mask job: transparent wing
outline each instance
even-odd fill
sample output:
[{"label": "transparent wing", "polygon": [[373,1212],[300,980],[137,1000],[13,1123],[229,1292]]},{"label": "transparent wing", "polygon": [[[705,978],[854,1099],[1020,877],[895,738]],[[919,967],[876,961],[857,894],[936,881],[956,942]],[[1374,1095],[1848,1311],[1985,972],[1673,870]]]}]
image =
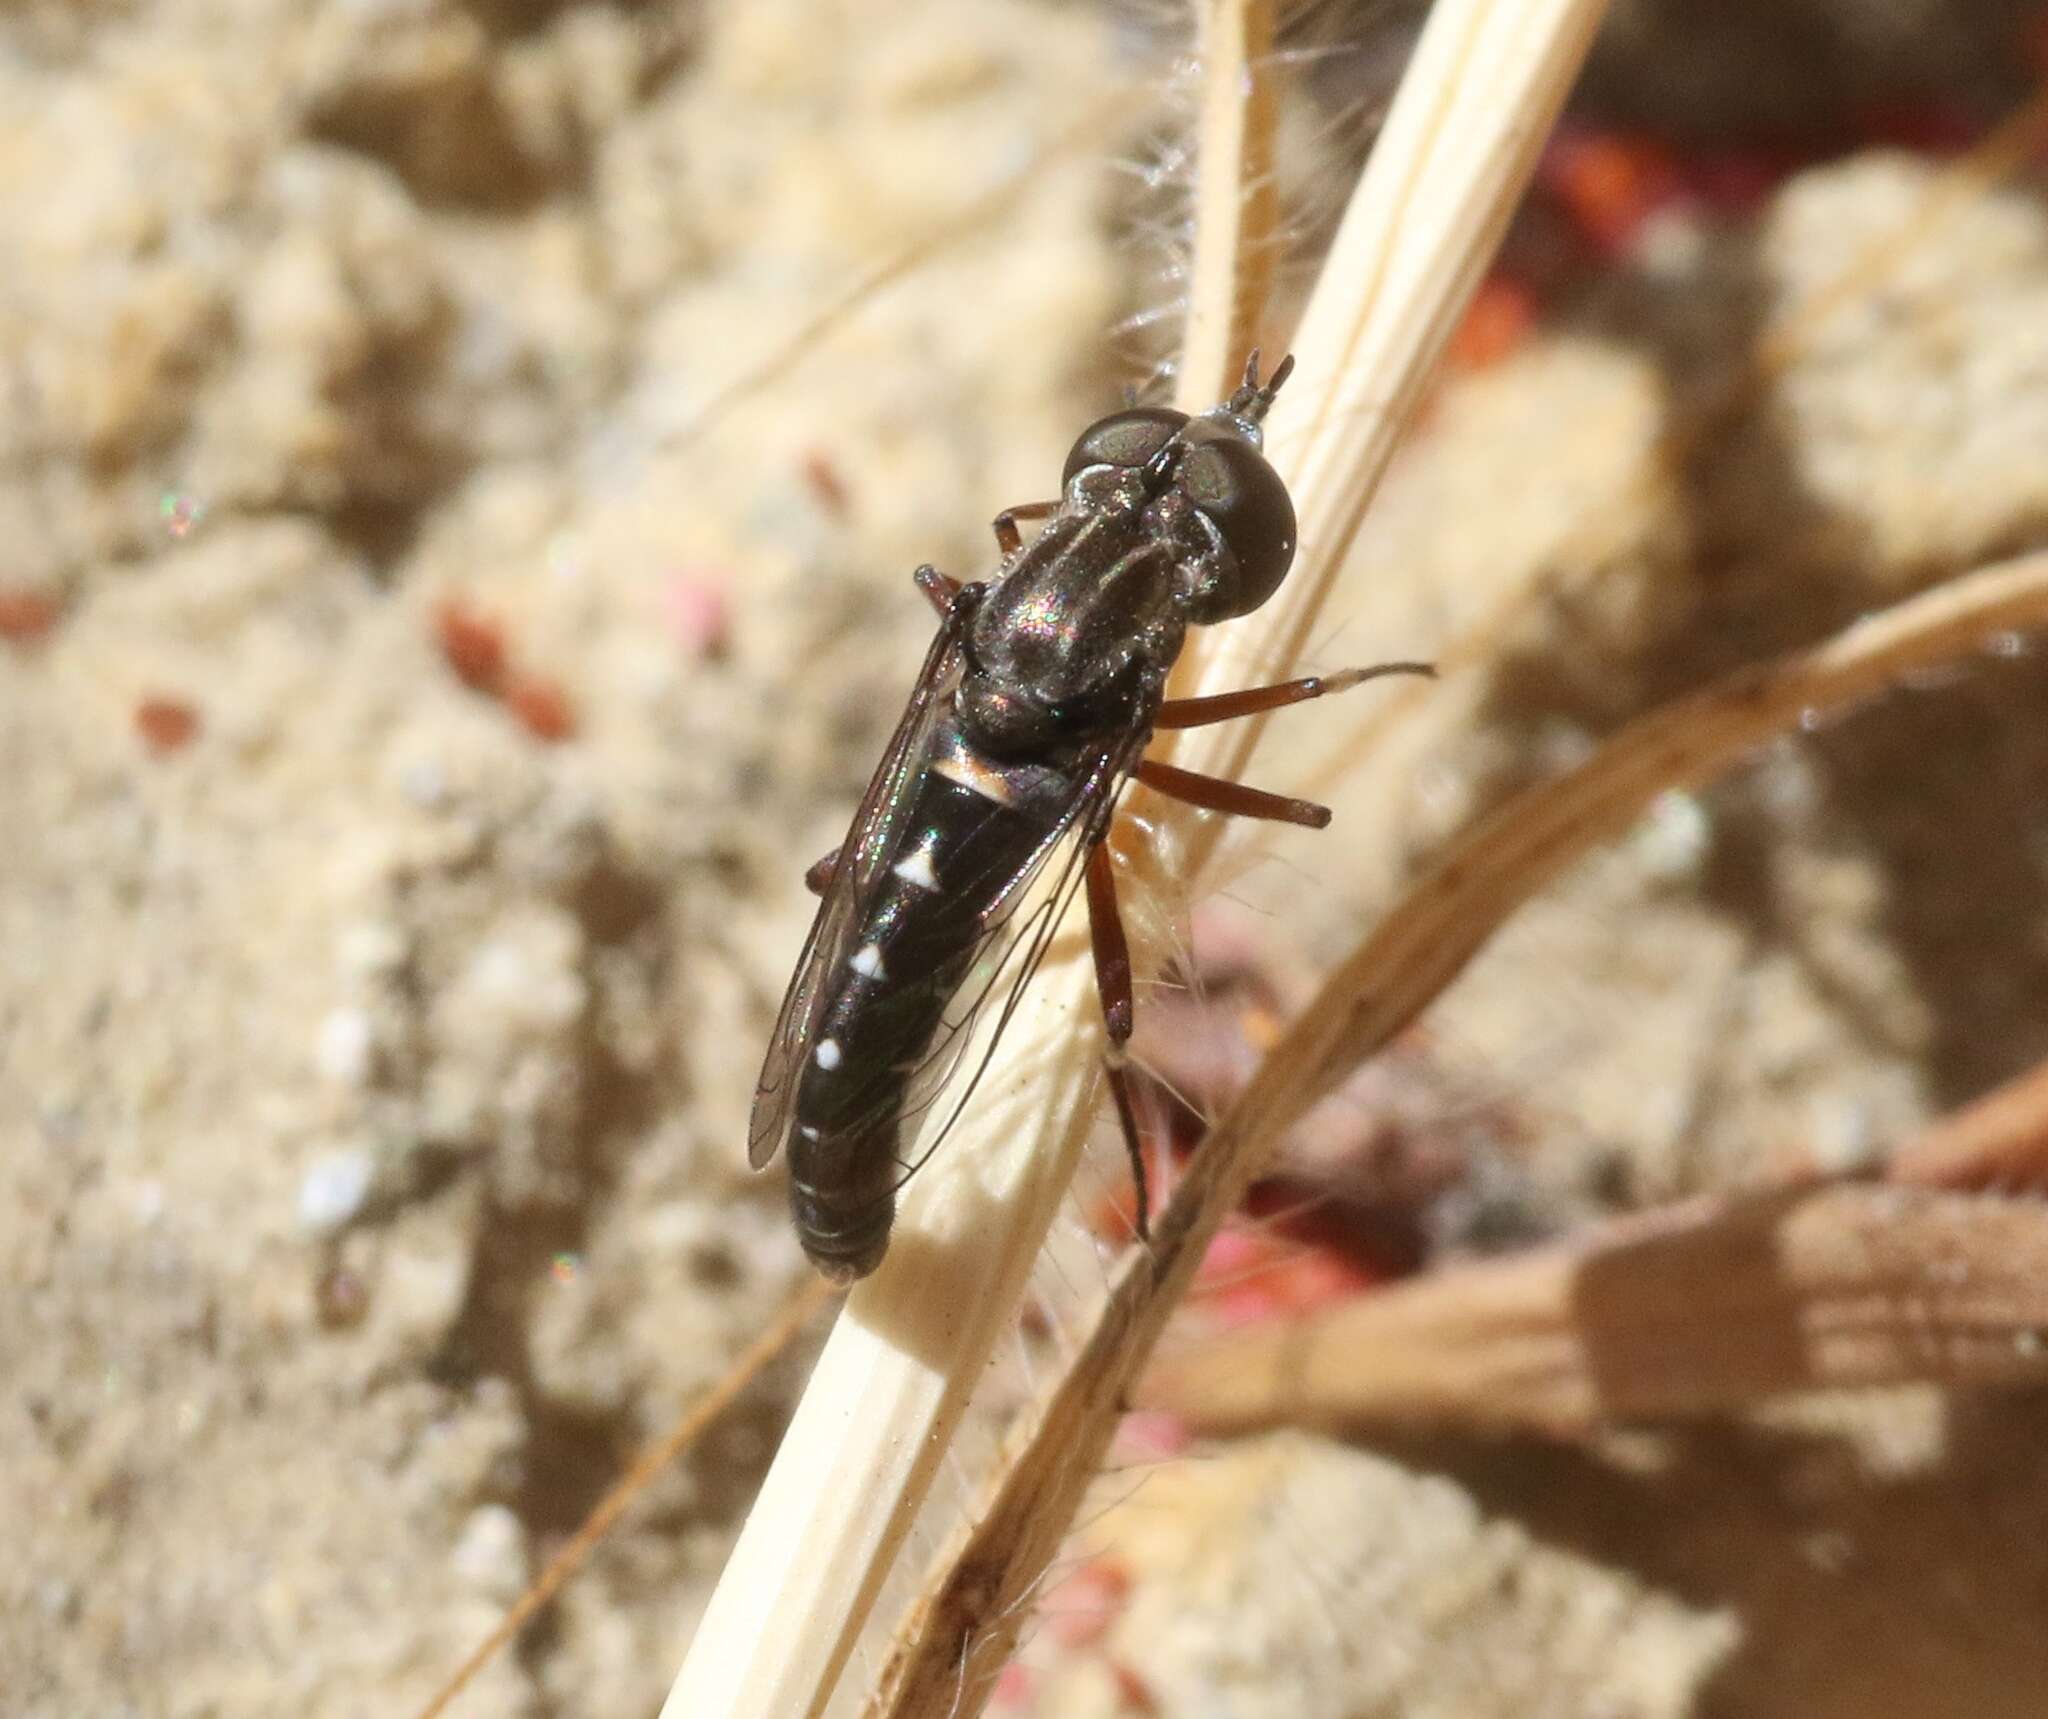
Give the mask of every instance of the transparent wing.
[{"label": "transparent wing", "polygon": [[[910,1140],[922,1118],[943,1102],[949,1107],[944,1124],[923,1141],[915,1162],[899,1161],[898,1188],[948,1136],[978,1084],[1029,983],[1040,968],[1083,877],[1087,852],[1107,832],[1120,786],[1141,755],[1148,737],[1141,733],[1095,751],[1080,762],[1075,792],[1025,863],[1003,878],[961,879],[953,888],[986,888],[989,898],[974,964],[945,1011],[941,1024],[905,1088],[898,1116],[901,1139]],[[959,1080],[977,1020],[990,1005],[1000,1012],[965,1080]],[[1061,854],[1053,880],[1020,918],[1018,910],[1055,853]]]},{"label": "transparent wing", "polygon": [[960,676],[960,625],[948,619],[934,641],[902,717],[855,814],[778,1015],[757,1085],[749,1126],[749,1161],[756,1170],[770,1163],[788,1136],[797,1082],[819,1012],[828,994],[824,981],[849,955],[849,934],[860,924],[867,899],[893,843],[907,788],[921,762],[935,716]]}]

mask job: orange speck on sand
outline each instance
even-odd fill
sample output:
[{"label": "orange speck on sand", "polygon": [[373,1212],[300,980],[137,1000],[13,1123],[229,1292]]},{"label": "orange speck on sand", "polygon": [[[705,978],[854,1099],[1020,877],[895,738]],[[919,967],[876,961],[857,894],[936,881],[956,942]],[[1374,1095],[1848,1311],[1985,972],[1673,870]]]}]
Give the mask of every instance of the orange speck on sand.
[{"label": "orange speck on sand", "polygon": [[448,600],[437,611],[435,625],[442,654],[457,678],[472,689],[488,693],[497,693],[505,675],[507,653],[502,627],[456,600]]},{"label": "orange speck on sand", "polygon": [[836,465],[822,449],[811,449],[803,458],[801,469],[806,484],[823,510],[837,519],[845,519],[852,511],[851,495],[844,478]]},{"label": "orange speck on sand", "polygon": [[1119,1711],[1155,1716],[1161,1711],[1158,1701],[1150,1687],[1136,1671],[1121,1662],[1112,1662],[1109,1668],[1116,1687]]},{"label": "orange speck on sand", "polygon": [[710,569],[684,569],[672,574],[662,590],[662,610],[669,632],[692,658],[714,659],[725,655],[731,644],[732,622],[725,577]]},{"label": "orange speck on sand", "polygon": [[181,700],[164,697],[148,697],[139,701],[134,710],[133,717],[137,731],[151,751],[160,756],[166,756],[182,749],[196,737],[200,728],[200,715],[193,706]]},{"label": "orange speck on sand", "polygon": [[26,643],[39,639],[53,629],[62,611],[55,599],[43,593],[25,589],[0,589],[0,639],[16,643]]},{"label": "orange speck on sand", "polygon": [[565,693],[555,681],[538,676],[522,676],[512,681],[503,691],[504,703],[520,723],[536,738],[552,743],[569,739],[577,731],[574,711]]},{"label": "orange speck on sand", "polygon": [[1560,203],[1580,236],[1603,255],[1614,256],[1626,251],[1649,216],[1679,193],[1682,180],[1670,151],[1652,139],[1603,132],[1561,131],[1546,151],[1539,170],[1540,183]]},{"label": "orange speck on sand", "polygon": [[1486,369],[1510,356],[1524,343],[1536,321],[1537,306],[1534,294],[1518,281],[1496,275],[1482,282],[1449,343],[1447,357],[1455,367],[1470,370]]}]

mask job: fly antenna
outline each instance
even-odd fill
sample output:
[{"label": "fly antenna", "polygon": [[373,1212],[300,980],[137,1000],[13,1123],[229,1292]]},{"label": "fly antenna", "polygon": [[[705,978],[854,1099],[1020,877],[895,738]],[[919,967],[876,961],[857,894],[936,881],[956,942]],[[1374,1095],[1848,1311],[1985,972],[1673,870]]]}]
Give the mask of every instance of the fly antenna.
[{"label": "fly antenna", "polygon": [[1226,404],[1225,411],[1256,424],[1263,420],[1275,397],[1294,370],[1294,357],[1289,353],[1275,368],[1269,380],[1261,384],[1259,377],[1260,349],[1254,347],[1248,355],[1241,385]]}]

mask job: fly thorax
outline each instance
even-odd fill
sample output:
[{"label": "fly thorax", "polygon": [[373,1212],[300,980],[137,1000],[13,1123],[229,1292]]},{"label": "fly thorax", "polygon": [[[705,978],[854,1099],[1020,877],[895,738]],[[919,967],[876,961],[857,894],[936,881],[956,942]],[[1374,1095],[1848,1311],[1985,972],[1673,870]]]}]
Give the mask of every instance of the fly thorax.
[{"label": "fly thorax", "polygon": [[1156,659],[1164,633],[1177,635],[1179,606],[1172,553],[1143,531],[1136,514],[1082,520],[1047,544],[1051,531],[1019,559],[982,601],[968,639],[968,666],[955,704],[970,739],[997,756],[1011,757],[1100,734],[1131,721],[1157,677]]}]

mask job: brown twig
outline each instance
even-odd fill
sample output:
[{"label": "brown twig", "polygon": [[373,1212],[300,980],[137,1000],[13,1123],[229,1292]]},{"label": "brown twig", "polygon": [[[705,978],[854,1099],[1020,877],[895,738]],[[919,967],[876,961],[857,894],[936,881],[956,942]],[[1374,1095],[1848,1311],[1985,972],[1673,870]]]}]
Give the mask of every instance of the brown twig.
[{"label": "brown twig", "polygon": [[1894,1154],[1887,1168],[1888,1179],[1900,1183],[1968,1190],[2038,1189],[2048,1182],[2048,1063],[2043,1063],[1933,1124]]}]

